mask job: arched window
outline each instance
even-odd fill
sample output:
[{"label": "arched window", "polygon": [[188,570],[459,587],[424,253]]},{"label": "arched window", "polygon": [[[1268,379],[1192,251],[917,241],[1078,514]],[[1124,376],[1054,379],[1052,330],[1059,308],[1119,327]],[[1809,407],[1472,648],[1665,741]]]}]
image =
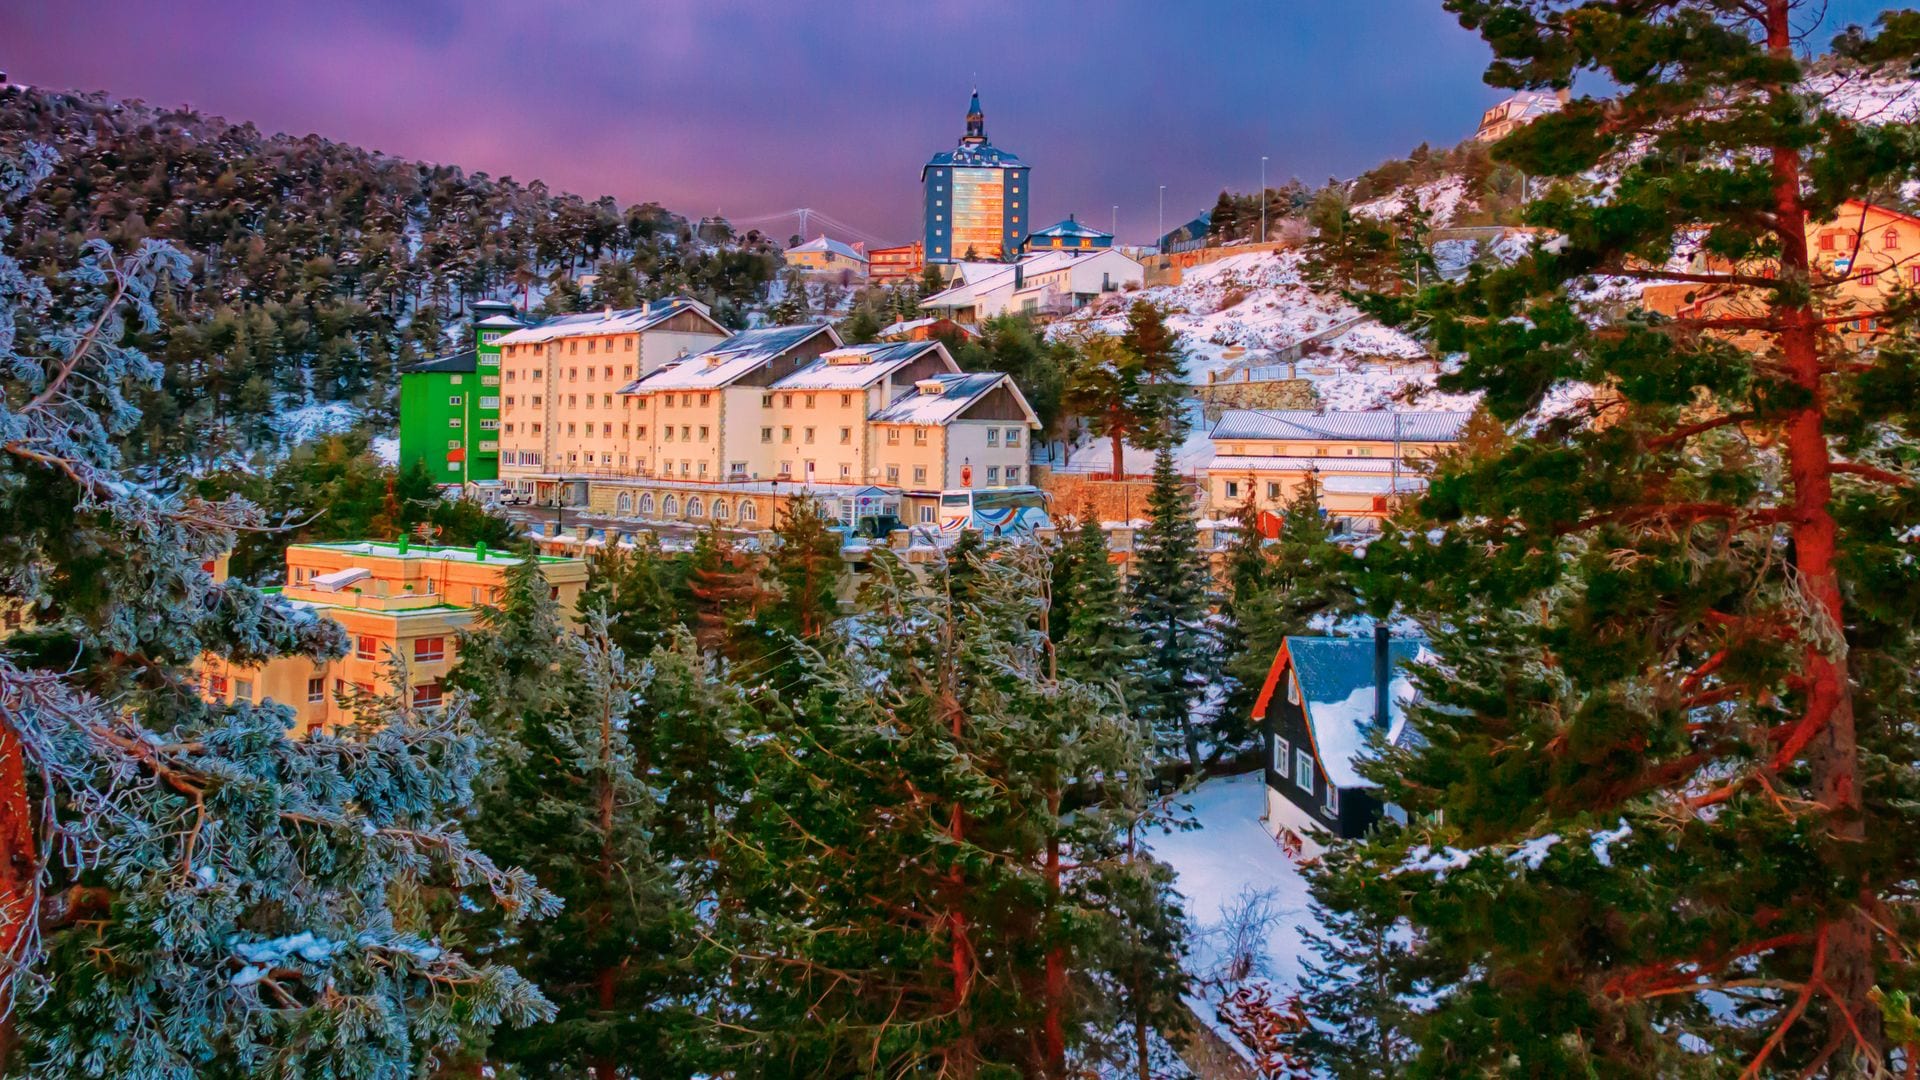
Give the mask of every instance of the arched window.
[{"label": "arched window", "polygon": [[688,498],[687,503],[687,516],[690,518],[698,518],[704,516],[704,508],[702,500],[699,496],[695,495]]},{"label": "arched window", "polygon": [[1890,227],[1883,233],[1883,250],[1897,250],[1899,247],[1899,231],[1895,228]]},{"label": "arched window", "polygon": [[729,508],[727,504],[724,500],[716,499],[712,506],[712,516],[715,521],[724,521],[729,519]]},{"label": "arched window", "polygon": [[743,500],[739,509],[740,521],[745,522],[757,522],[757,504],[751,500]]},{"label": "arched window", "polygon": [[618,496],[616,502],[617,512],[623,514],[631,512],[632,504],[632,498],[630,493],[622,491]]},{"label": "arched window", "polygon": [[669,494],[664,497],[662,505],[662,510],[663,516],[670,518],[678,516],[679,505],[677,497],[673,494]]},{"label": "arched window", "polygon": [[637,507],[637,512],[644,515],[649,515],[653,513],[654,509],[654,499],[652,493],[644,493],[639,496]]}]

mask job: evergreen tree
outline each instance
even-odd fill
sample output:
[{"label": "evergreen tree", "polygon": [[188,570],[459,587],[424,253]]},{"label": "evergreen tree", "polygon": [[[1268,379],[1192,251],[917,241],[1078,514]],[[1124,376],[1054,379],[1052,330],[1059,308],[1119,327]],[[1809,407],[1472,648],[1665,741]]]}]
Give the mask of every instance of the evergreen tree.
[{"label": "evergreen tree", "polygon": [[733,628],[741,658],[754,660],[754,674],[772,686],[786,685],[798,678],[813,656],[799,645],[818,646],[839,614],[839,591],[848,571],[841,554],[841,535],[832,529],[819,504],[809,498],[791,499],[775,526],[762,571],[762,603],[751,612],[751,620]]},{"label": "evergreen tree", "polygon": [[1317,1074],[1344,1080],[1387,1080],[1411,1074],[1418,1027],[1419,961],[1398,915],[1365,902],[1366,893],[1379,887],[1376,869],[1349,849],[1336,845],[1328,850],[1309,881],[1312,918],[1302,937],[1313,958],[1303,958],[1298,1003],[1311,1022],[1286,1032],[1283,1043],[1297,1058],[1311,1063]]},{"label": "evergreen tree", "polygon": [[[759,568],[751,554],[737,548],[717,526],[698,536],[689,561],[686,587],[694,634],[701,646],[736,660],[741,658],[742,625],[750,627],[771,596],[760,580]],[[756,635],[749,633],[745,637],[749,643]]]},{"label": "evergreen tree", "polygon": [[1242,225],[1236,201],[1227,190],[1223,188],[1210,215],[1208,227],[1208,238],[1211,243],[1216,245],[1241,238],[1242,232]]},{"label": "evergreen tree", "polygon": [[[0,254],[0,431],[0,605],[33,612],[37,631],[12,638],[0,666],[0,1069],[16,1074],[182,1077],[274,1074],[374,1078],[414,1073],[479,1028],[545,1019],[552,1006],[512,969],[437,944],[408,898],[431,882],[449,882],[521,916],[549,913],[554,902],[522,872],[500,870],[448,823],[468,802],[476,749],[458,709],[424,714],[388,700],[371,725],[289,740],[290,711],[278,705],[203,701],[192,666],[204,656],[243,665],[281,656],[336,657],[346,645],[341,627],[207,569],[243,530],[269,526],[244,499],[211,502],[123,476],[117,447],[141,421],[131,395],[160,387],[163,368],[130,345],[159,328],[155,297],[186,279],[188,260],[161,242],[145,241],[127,256],[91,240],[74,270],[46,283]],[[16,205],[52,170],[50,154],[33,144],[0,163],[0,208]]]},{"label": "evergreen tree", "polygon": [[1095,336],[1086,341],[1067,372],[1062,396],[1065,410],[1084,419],[1094,436],[1111,439],[1114,477],[1124,476],[1124,443],[1130,438],[1139,446],[1156,448],[1177,442],[1185,433],[1184,396],[1185,359],[1174,332],[1165,326],[1164,313],[1148,301],[1140,300],[1129,311],[1127,331],[1121,337]]},{"label": "evergreen tree", "polygon": [[797,325],[807,321],[810,313],[806,276],[796,267],[791,267],[781,278],[782,293],[780,299],[769,312],[769,317],[774,325]]},{"label": "evergreen tree", "polygon": [[1171,450],[1164,447],[1157,453],[1148,503],[1149,524],[1136,537],[1130,584],[1133,624],[1145,649],[1143,690],[1136,710],[1163,744],[1182,747],[1190,769],[1200,768],[1200,726],[1193,715],[1217,665],[1208,619],[1209,570],[1201,548],[1190,495],[1175,469]]},{"label": "evergreen tree", "polygon": [[1136,700],[1141,650],[1137,636],[1129,622],[1125,596],[1117,571],[1110,559],[1105,533],[1095,514],[1085,512],[1069,546],[1074,573],[1064,605],[1067,628],[1059,649],[1059,670],[1064,677],[1115,687],[1124,703]]},{"label": "evergreen tree", "polygon": [[[1463,363],[1442,385],[1484,393],[1488,410],[1516,433],[1504,451],[1443,466],[1422,506],[1442,528],[1388,532],[1365,556],[1369,600],[1397,600],[1426,624],[1439,665],[1413,718],[1425,746],[1367,767],[1413,822],[1367,842],[1364,867],[1385,885],[1346,910],[1403,914],[1433,982],[1412,1072],[1631,1075],[1885,1075],[1916,1066],[1909,1021],[1889,995],[1917,985],[1909,886],[1919,872],[1914,691],[1917,572],[1896,540],[1920,523],[1908,476],[1916,405],[1911,300],[1844,302],[1847,272],[1812,250],[1808,228],[1834,219],[1844,200],[1915,179],[1912,123],[1862,123],[1805,77],[1791,2],[1450,0],[1449,7],[1493,46],[1495,85],[1551,89],[1598,72],[1609,97],[1582,97],[1506,137],[1493,152],[1547,187],[1525,218],[1555,237],[1512,266],[1369,305],[1394,323],[1418,322]],[[1587,283],[1605,276],[1701,287],[1702,308],[1665,320],[1591,307]],[[1841,39],[1856,62],[1909,67],[1920,39],[1909,16]],[[1822,327],[1869,316],[1891,328],[1867,351]],[[1709,258],[1682,271],[1667,256],[1686,237],[1704,237]],[[1606,388],[1571,410],[1545,402],[1580,386]]]},{"label": "evergreen tree", "polygon": [[628,656],[643,657],[672,640],[677,627],[688,627],[689,559],[662,552],[656,533],[639,533],[630,549],[608,548],[590,563],[588,584],[580,600],[583,610],[602,610],[614,618],[608,629],[611,638]]},{"label": "evergreen tree", "polygon": [[[680,928],[688,922],[675,882],[651,846],[659,794],[648,782],[639,711],[646,707],[646,678],[610,640],[606,614],[589,616],[585,634],[562,646],[563,655],[545,679],[560,692],[515,708],[520,725],[510,735],[520,746],[495,789],[481,803],[473,837],[492,857],[529,868],[564,901],[558,916],[512,933],[503,952],[554,996],[559,1012],[552,1022],[528,1030],[501,1030],[490,1055],[528,1076],[633,1076],[664,1077],[694,1075],[691,1000],[695,989]],[[522,612],[518,622],[538,621],[537,613]]]}]

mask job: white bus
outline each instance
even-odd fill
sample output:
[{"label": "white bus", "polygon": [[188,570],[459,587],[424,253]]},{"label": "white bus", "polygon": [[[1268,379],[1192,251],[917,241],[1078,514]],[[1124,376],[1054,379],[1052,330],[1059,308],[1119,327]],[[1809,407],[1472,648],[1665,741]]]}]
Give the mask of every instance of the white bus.
[{"label": "white bus", "polygon": [[939,523],[942,534],[951,537],[966,529],[975,529],[989,537],[1026,534],[1053,526],[1048,510],[1050,499],[1047,493],[1036,487],[1020,486],[1003,488],[945,490],[940,497]]}]

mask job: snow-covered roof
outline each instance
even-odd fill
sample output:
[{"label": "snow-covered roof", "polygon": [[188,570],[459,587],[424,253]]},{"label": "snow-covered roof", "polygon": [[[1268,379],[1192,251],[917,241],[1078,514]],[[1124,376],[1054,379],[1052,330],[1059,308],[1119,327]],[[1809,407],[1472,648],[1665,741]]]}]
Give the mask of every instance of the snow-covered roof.
[{"label": "snow-covered roof", "polygon": [[501,314],[491,316],[475,323],[476,327],[491,328],[523,328],[528,325],[524,320],[510,315]]},{"label": "snow-covered roof", "polygon": [[474,373],[477,369],[477,357],[475,349],[468,349],[463,351],[451,353],[418,362],[401,369],[402,374],[451,373]]},{"label": "snow-covered roof", "polygon": [[1378,410],[1324,413],[1305,410],[1226,410],[1209,435],[1214,441],[1284,439],[1367,441],[1396,441],[1446,442],[1456,440],[1471,414],[1461,412]]},{"label": "snow-covered roof", "polygon": [[916,330],[933,326],[942,323],[948,323],[966,336],[978,338],[980,334],[977,328],[969,324],[957,322],[938,317],[927,317],[918,319],[898,321],[883,328],[877,333],[879,337],[884,338],[911,333]]},{"label": "snow-covered roof", "polygon": [[[1208,467],[1210,472],[1218,473],[1239,472],[1319,472],[1325,474],[1364,474],[1391,473],[1397,467],[1393,457],[1333,457],[1234,455],[1216,455]],[[1404,462],[1397,466],[1404,471],[1411,471]]]},{"label": "snow-covered roof", "polygon": [[949,166],[973,168],[1027,168],[1026,164],[1015,154],[983,140],[977,143],[961,145],[952,150],[937,153],[930,158],[923,170],[923,179],[925,168]]},{"label": "snow-covered roof", "polygon": [[502,336],[496,343],[503,345],[534,344],[568,337],[642,332],[679,314],[692,313],[709,323],[718,331],[725,331],[708,313],[704,305],[687,297],[675,296],[661,299],[640,307],[557,316]]},{"label": "snow-covered roof", "polygon": [[358,567],[351,567],[317,575],[310,579],[312,587],[327,592],[336,592],[346,587],[371,576],[371,571]]},{"label": "snow-covered roof", "polygon": [[921,380],[911,392],[904,394],[872,415],[873,422],[925,425],[945,425],[958,418],[965,410],[1008,378],[1003,372],[977,372],[944,374]]},{"label": "snow-covered roof", "polygon": [[[960,284],[925,298],[920,306],[924,308],[964,307],[972,305],[980,294],[1002,287],[1013,287],[1017,268],[1025,277],[1070,265],[1078,257],[1089,257],[1098,253],[1061,250],[1049,250],[1024,256],[1015,263],[965,264]],[[972,274],[966,271],[976,267],[981,268]],[[998,267],[993,271],[987,271],[987,267]]]},{"label": "snow-covered roof", "polygon": [[1077,221],[1075,217],[1071,215],[1054,225],[1032,232],[1030,236],[1039,237],[1084,238],[1113,240],[1113,234],[1093,228]]},{"label": "snow-covered roof", "polygon": [[[1374,786],[1355,771],[1355,763],[1367,753],[1371,737],[1379,727],[1376,716],[1375,641],[1368,637],[1288,636],[1284,641],[1284,654],[1299,685],[1312,747],[1330,783],[1348,789]],[[1425,653],[1425,639],[1400,637],[1389,642],[1388,662],[1390,671],[1387,728],[1381,735],[1388,744],[1400,744],[1406,736],[1406,706],[1418,696],[1404,668]]]},{"label": "snow-covered roof", "polygon": [[777,390],[861,389],[884,377],[900,367],[930,351],[945,351],[937,340],[903,342],[880,342],[844,347],[827,352],[806,366],[775,382],[771,388]]},{"label": "snow-covered roof", "polygon": [[867,262],[867,256],[845,243],[829,238],[823,234],[808,242],[786,249],[788,253],[827,253],[861,262]]},{"label": "snow-covered roof", "polygon": [[627,385],[620,393],[647,393],[666,390],[709,390],[724,387],[749,374],[821,333],[830,334],[835,344],[839,340],[836,332],[826,323],[794,326],[769,327],[739,332],[702,352],[679,358]]},{"label": "snow-covered roof", "polygon": [[1329,493],[1348,494],[1385,494],[1419,492],[1427,487],[1426,477],[1418,475],[1403,475],[1397,479],[1389,475],[1352,476],[1335,474],[1325,477],[1321,482],[1322,490]]}]

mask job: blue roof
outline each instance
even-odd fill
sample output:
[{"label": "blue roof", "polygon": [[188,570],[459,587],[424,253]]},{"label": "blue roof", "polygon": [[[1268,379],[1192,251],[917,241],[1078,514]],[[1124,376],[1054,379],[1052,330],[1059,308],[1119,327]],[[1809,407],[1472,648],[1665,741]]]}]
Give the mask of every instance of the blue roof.
[{"label": "blue roof", "polygon": [[1317,756],[1330,782],[1344,788],[1371,786],[1353,769],[1356,761],[1368,755],[1368,746],[1375,733],[1385,742],[1402,745],[1415,736],[1405,723],[1406,709],[1415,693],[1404,669],[1421,656],[1427,644],[1424,638],[1397,638],[1389,641],[1389,713],[1386,730],[1380,732],[1375,713],[1375,640],[1371,637],[1287,636],[1283,644],[1302,695],[1303,711]]},{"label": "blue roof", "polygon": [[1030,236],[1051,236],[1074,237],[1103,238],[1112,239],[1112,234],[1095,229],[1077,221],[1074,217],[1070,217],[1044,229],[1036,230]]}]

